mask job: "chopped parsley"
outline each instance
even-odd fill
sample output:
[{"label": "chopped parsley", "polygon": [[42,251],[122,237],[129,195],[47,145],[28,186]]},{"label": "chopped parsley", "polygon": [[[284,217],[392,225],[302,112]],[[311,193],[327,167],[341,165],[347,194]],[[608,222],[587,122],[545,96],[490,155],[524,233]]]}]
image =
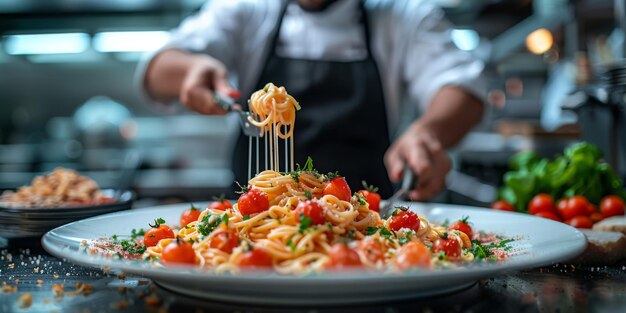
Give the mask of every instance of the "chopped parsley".
[{"label": "chopped parsley", "polygon": [[225,212],[221,217],[215,214],[208,214],[203,217],[201,222],[199,223],[197,228],[199,233],[205,236],[209,235],[210,233],[222,223],[228,224],[228,216]]},{"label": "chopped parsley", "polygon": [[287,246],[291,248],[291,250],[295,252],[296,248],[296,246],[292,239],[294,238],[292,237],[287,241],[286,246]]},{"label": "chopped parsley", "polygon": [[308,156],[306,161],[304,165],[304,166],[301,167],[297,162],[296,166],[296,170],[289,173],[289,174],[296,183],[299,183],[299,177],[301,173],[306,172],[311,174],[315,176],[315,177],[319,177],[321,175],[314,169],[312,157]]},{"label": "chopped parsley", "polygon": [[410,241],[410,238],[406,237],[401,237],[403,238],[399,238],[398,240],[400,244],[404,244]]},{"label": "chopped parsley", "polygon": [[369,236],[376,234],[378,232],[378,228],[370,226],[369,226],[365,228],[366,234]]},{"label": "chopped parsley", "polygon": [[249,214],[245,214],[243,217],[243,219],[244,221],[249,219],[250,217],[250,215]]},{"label": "chopped parsley", "polygon": [[310,191],[308,190],[304,190],[304,193],[307,199],[310,200],[312,199],[312,195]]},{"label": "chopped parsley", "polygon": [[312,224],[312,219],[307,216],[303,214],[300,214],[299,217],[300,222],[299,223],[299,233],[304,233]]},{"label": "chopped parsley", "polygon": [[497,257],[495,257],[493,252],[490,250],[495,249],[502,249],[506,251],[510,250],[512,247],[507,244],[515,240],[511,239],[505,239],[497,243],[487,244],[483,244],[477,240],[472,240],[472,252],[476,259],[486,259],[491,262],[497,261]]},{"label": "chopped parsley", "polygon": [[368,205],[367,204],[367,200],[364,195],[363,195],[359,193],[355,193],[353,194],[357,197],[358,203],[362,206]]},{"label": "chopped parsley", "polygon": [[333,226],[331,222],[327,222],[326,224],[329,230],[330,231],[334,230],[333,229]]},{"label": "chopped parsley", "polygon": [[381,235],[380,236],[388,240],[391,240],[391,236],[397,237],[395,233],[384,227],[380,227],[380,228],[368,226],[365,230],[367,235],[370,236],[376,234],[377,232]]},{"label": "chopped parsley", "polygon": [[166,223],[166,221],[162,218],[157,218],[156,220],[155,218],[155,223],[154,225],[150,224],[148,225],[153,228],[157,228],[161,225]]},{"label": "chopped parsley", "polygon": [[133,229],[131,231],[131,239],[134,239],[145,236],[145,232],[144,229],[140,228],[139,230]]},{"label": "chopped parsley", "polygon": [[120,243],[122,250],[130,254],[142,254],[146,251],[146,247],[145,245],[141,245],[133,240],[121,240]]}]

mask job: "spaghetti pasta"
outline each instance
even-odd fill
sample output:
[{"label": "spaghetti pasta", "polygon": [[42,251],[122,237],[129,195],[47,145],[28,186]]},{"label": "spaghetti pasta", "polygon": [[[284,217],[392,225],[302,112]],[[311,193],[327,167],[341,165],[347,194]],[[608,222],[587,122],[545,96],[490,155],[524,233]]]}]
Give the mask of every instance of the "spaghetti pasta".
[{"label": "spaghetti pasta", "polygon": [[[282,87],[277,87],[270,83],[252,95],[249,107],[259,120],[250,121],[263,129],[270,139],[270,163],[274,168],[262,171],[249,180],[236,204],[231,207],[211,206],[201,212],[196,220],[184,225],[177,231],[176,238],[164,237],[153,246],[141,248],[142,241],[124,244],[134,251],[141,251],[145,259],[165,264],[176,263],[177,258],[169,252],[178,247],[196,255],[194,264],[202,269],[218,272],[235,272],[247,268],[270,268],[281,274],[299,274],[323,271],[327,269],[353,267],[392,271],[415,267],[426,268],[455,266],[462,263],[490,258],[502,259],[506,254],[493,252],[501,246],[482,246],[480,234],[472,231],[467,222],[463,231],[434,224],[406,208],[399,207],[389,219],[383,220],[376,211],[371,209],[367,199],[359,193],[352,194],[345,180],[335,173],[321,174],[314,169],[310,158],[304,166],[288,172],[278,172],[277,139],[293,140],[293,128],[295,124],[295,111],[301,107]],[[156,219],[152,230],[163,227]]]}]

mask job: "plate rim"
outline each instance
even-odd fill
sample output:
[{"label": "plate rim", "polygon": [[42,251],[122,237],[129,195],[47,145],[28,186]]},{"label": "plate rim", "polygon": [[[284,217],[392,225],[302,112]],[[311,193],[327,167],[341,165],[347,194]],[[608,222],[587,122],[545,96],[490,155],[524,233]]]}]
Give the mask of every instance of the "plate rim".
[{"label": "plate rim", "polygon": [[[243,282],[251,283],[265,281],[269,278],[273,283],[280,282],[293,283],[298,281],[326,283],[330,280],[344,283],[350,281],[366,282],[370,280],[386,279],[413,280],[417,278],[431,279],[437,277],[446,278],[452,275],[458,275],[459,270],[435,270],[402,272],[401,276],[383,272],[367,272],[359,271],[357,276],[347,273],[325,275],[301,276],[259,273],[217,274],[209,271],[202,271],[194,267],[166,268],[133,266],[132,261],[93,257],[84,252],[73,251],[61,246],[54,242],[55,233],[63,228],[87,221],[110,218],[115,215],[123,216],[137,214],[137,212],[171,208],[181,203],[108,213],[75,221],[55,228],[47,232],[42,236],[41,241],[43,248],[51,254],[57,257],[66,259],[77,264],[90,267],[101,268],[105,265],[125,272],[144,275],[157,280],[159,276],[182,275],[186,279],[196,280],[202,279],[217,281],[226,279],[232,281],[233,279]],[[519,263],[498,263],[471,268],[463,268],[464,273],[472,273],[472,276],[487,277],[510,271],[515,271],[527,268],[534,268],[560,262],[576,256],[583,252],[587,245],[586,237],[582,232],[568,225],[522,213],[494,211],[489,209],[470,206],[433,203],[405,202],[414,205],[419,205],[427,210],[436,207],[442,207],[456,209],[466,209],[488,211],[496,215],[511,216],[523,216],[527,218],[540,220],[559,227],[563,227],[575,235],[568,238],[574,245],[570,250],[561,252],[555,256],[538,258]],[[95,238],[80,238],[89,240]]]}]

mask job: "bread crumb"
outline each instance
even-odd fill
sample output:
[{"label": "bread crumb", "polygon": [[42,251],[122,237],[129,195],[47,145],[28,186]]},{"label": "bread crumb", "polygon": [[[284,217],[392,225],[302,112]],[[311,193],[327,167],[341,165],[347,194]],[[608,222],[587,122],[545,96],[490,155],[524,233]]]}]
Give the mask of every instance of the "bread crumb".
[{"label": "bread crumb", "polygon": [[102,271],[106,273],[110,271],[111,269],[110,267],[106,266],[102,268]]},{"label": "bread crumb", "polygon": [[120,310],[124,309],[128,307],[128,302],[125,300],[121,300],[117,302],[115,306],[118,310]]},{"label": "bread crumb", "polygon": [[148,285],[146,284],[150,283],[146,280],[139,280],[138,282],[138,286]]},{"label": "bread crumb", "polygon": [[125,280],[126,276],[125,274],[119,274],[118,277],[118,279],[123,280]]},{"label": "bread crumb", "polygon": [[39,267],[36,267],[33,269],[35,273],[39,273]]},{"label": "bread crumb", "polygon": [[58,279],[59,277],[59,275],[55,274],[53,276],[54,279]]},{"label": "bread crumb", "polygon": [[155,307],[161,304],[161,299],[155,296],[149,296],[145,298],[144,297],[145,304],[150,307]]},{"label": "bread crumb", "polygon": [[52,287],[52,291],[55,296],[63,296],[64,294],[64,286],[63,284],[59,284],[55,283]]},{"label": "bread crumb", "polygon": [[15,283],[16,285],[19,284],[20,280],[21,279],[15,279]]},{"label": "bread crumb", "polygon": [[19,301],[19,306],[22,308],[29,308],[32,304],[32,295],[30,292],[26,292],[17,298],[18,303]]},{"label": "bread crumb", "polygon": [[119,286],[118,288],[118,292],[121,294],[125,294],[127,290],[128,289],[124,286]]},{"label": "bread crumb", "polygon": [[156,286],[153,284],[152,283],[149,287],[150,292],[155,293],[156,291]]},{"label": "bread crumb", "polygon": [[82,282],[77,282],[76,285],[76,290],[75,290],[71,292],[67,292],[66,295],[70,296],[74,296],[82,294],[86,296],[90,294],[93,290],[93,286]]},{"label": "bread crumb", "polygon": [[36,281],[38,286],[42,286],[43,282],[43,280],[38,280]]},{"label": "bread crumb", "polygon": [[10,293],[17,292],[17,286],[5,285],[4,285],[2,289],[2,292],[6,293]]}]

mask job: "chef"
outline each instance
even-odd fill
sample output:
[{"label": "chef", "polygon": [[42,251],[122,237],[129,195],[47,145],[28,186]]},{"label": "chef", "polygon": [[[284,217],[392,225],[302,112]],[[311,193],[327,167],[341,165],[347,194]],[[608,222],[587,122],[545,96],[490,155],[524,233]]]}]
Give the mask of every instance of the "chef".
[{"label": "chef", "polygon": [[[392,183],[401,179],[403,168],[407,165],[419,178],[419,184],[409,196],[415,200],[429,199],[443,189],[447,172],[451,169],[451,162],[445,150],[459,141],[481,118],[483,110],[483,63],[468,53],[457,49],[451,40],[450,27],[441,10],[432,5],[432,1],[406,0],[211,0],[196,15],[188,18],[171,35],[170,41],[139,65],[138,80],[145,95],[153,102],[167,104],[177,100],[190,110],[203,114],[226,114],[214,101],[212,91],[245,99],[269,82],[282,86],[303,106],[297,114],[294,139],[296,163],[304,164],[307,156],[311,156],[317,169],[324,172],[335,171],[346,177],[353,191],[359,187],[362,179],[378,187],[382,196],[387,198],[392,192]],[[237,181],[246,181],[248,165],[247,140],[240,138],[235,151],[233,167]]]}]

